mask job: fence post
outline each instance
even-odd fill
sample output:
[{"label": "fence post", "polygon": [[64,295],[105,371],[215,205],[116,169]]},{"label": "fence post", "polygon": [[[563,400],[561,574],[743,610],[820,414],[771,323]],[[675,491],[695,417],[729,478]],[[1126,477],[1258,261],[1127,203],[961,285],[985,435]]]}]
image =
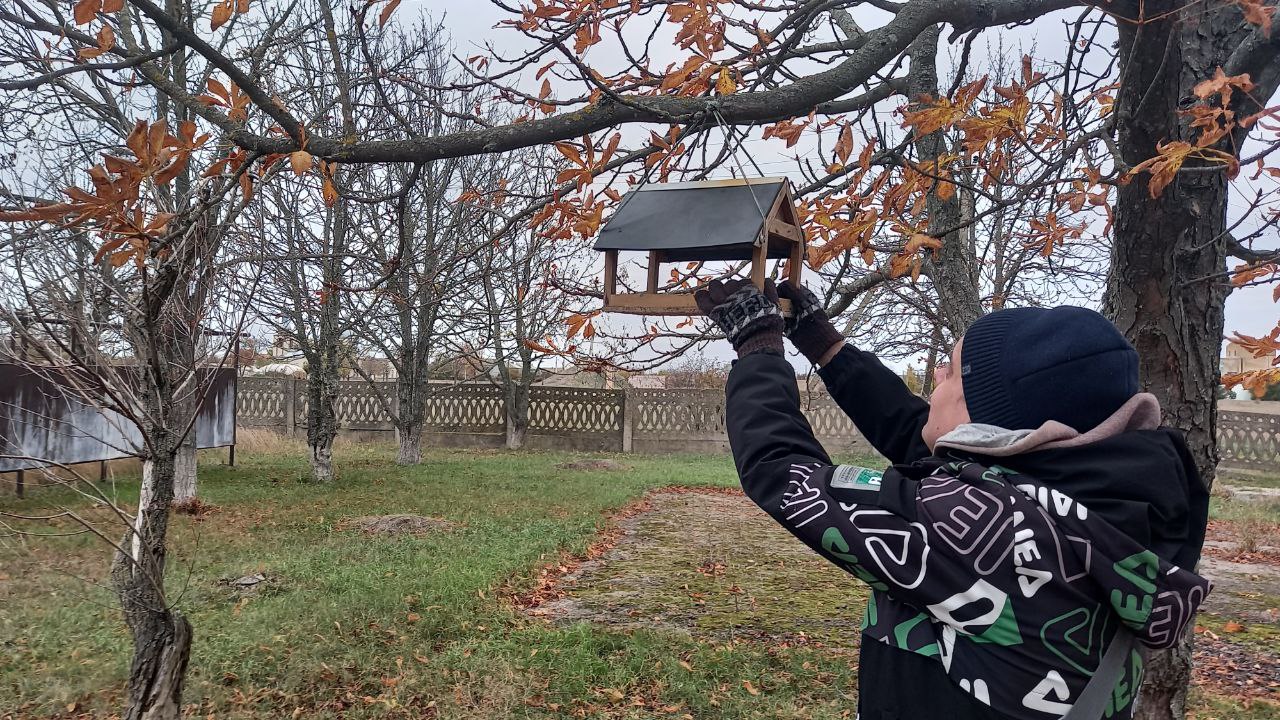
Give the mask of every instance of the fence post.
[{"label": "fence post", "polygon": [[283,394],[284,392],[285,431],[289,437],[294,437],[296,434],[296,409],[295,405],[296,391],[296,379],[292,378],[287,378],[281,384]]},{"label": "fence post", "polygon": [[626,453],[633,452],[634,411],[635,401],[630,387],[625,386],[622,390],[622,417],[621,440],[621,452]]}]

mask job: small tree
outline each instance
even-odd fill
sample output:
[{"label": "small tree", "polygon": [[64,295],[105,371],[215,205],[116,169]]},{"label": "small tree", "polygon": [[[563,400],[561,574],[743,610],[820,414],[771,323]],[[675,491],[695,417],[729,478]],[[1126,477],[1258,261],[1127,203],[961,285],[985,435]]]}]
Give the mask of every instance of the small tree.
[{"label": "small tree", "polygon": [[[208,137],[197,134],[194,122],[185,122],[172,134],[165,123],[138,121],[120,153],[89,169],[91,188],[68,188],[69,201],[0,213],[0,221],[22,224],[21,242],[10,246],[9,258],[21,288],[0,309],[26,349],[27,362],[47,373],[79,403],[114,412],[137,428],[140,444],[132,450],[144,461],[138,507],[116,548],[110,578],[135,645],[128,679],[126,719],[177,719],[191,640],[191,623],[170,603],[164,586],[168,522],[178,480],[178,456],[192,442],[198,406],[213,368],[225,363],[232,346],[214,344],[206,330],[228,306],[227,285],[218,283],[220,235],[207,232],[208,217],[237,183],[220,178],[204,179],[192,191],[203,200],[180,213],[167,210],[168,188]],[[60,279],[82,268],[81,278],[93,281],[76,292],[101,299],[92,315],[86,315],[75,297],[67,294]],[[87,269],[78,250],[92,233],[101,238]]]}]

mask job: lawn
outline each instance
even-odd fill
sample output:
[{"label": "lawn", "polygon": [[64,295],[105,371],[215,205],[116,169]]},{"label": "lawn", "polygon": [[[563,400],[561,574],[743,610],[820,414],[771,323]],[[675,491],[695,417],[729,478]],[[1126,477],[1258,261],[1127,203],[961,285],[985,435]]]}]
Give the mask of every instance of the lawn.
[{"label": "lawn", "polygon": [[[672,485],[733,488],[737,482],[728,457],[619,457],[625,470],[569,470],[556,467],[576,455],[433,450],[419,467],[398,468],[388,447],[347,445],[337,455],[341,478],[330,487],[307,485],[301,454],[245,454],[234,469],[211,462],[201,467],[201,497],[215,509],[198,517],[175,517],[169,591],[195,626],[195,639],[186,695],[192,717],[429,717],[462,718],[643,717],[836,718],[855,707],[856,655],[838,642],[843,626],[807,627],[813,593],[847,592],[855,600],[862,589],[840,574],[824,575],[818,588],[795,588],[795,564],[813,562],[810,556],[779,556],[775,575],[767,562],[734,565],[726,576],[707,538],[721,520],[713,515],[691,518],[683,547],[679,523],[637,519],[634,533],[662,533],[671,551],[640,548],[622,559],[648,567],[654,582],[631,585],[628,594],[584,597],[589,611],[576,622],[552,619],[520,606],[542,587],[544,567],[554,571],[598,542],[612,512],[638,502],[649,490]],[[110,554],[103,542],[79,536],[0,541],[0,717],[110,717],[128,661],[128,640],[110,594],[94,584],[104,579]],[[451,524],[418,536],[370,536],[349,527],[355,517],[409,513],[439,518]],[[106,512],[64,492],[45,489],[20,502],[4,491],[0,509],[32,513],[63,503],[105,521]],[[1271,706],[1256,704],[1249,711],[1223,698],[1201,698],[1200,717],[1280,718]],[[226,581],[260,572],[268,579],[247,595]],[[785,629],[784,641],[750,632],[762,618]],[[680,563],[698,566],[678,588],[669,577]],[[136,484],[124,478],[112,488],[123,499],[136,493]],[[629,567],[621,562],[594,573],[611,578]],[[849,602],[850,627],[861,619],[859,605]],[[604,622],[606,614],[635,622]]]}]

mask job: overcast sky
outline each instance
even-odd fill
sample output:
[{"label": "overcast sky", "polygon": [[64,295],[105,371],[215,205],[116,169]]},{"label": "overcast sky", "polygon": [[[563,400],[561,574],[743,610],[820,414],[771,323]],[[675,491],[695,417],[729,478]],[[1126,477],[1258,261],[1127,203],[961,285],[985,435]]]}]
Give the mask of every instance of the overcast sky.
[{"label": "overcast sky", "polygon": [[[515,50],[523,40],[515,30],[493,27],[508,16],[484,0],[405,0],[397,12],[397,21],[406,22],[424,12],[443,19],[458,55],[465,57],[484,52],[485,43],[492,43],[499,48]],[[1272,287],[1257,287],[1233,292],[1227,303],[1227,332],[1239,331],[1248,334],[1264,334],[1274,327],[1280,307],[1271,301]],[[1034,50],[1037,57],[1050,61],[1061,56],[1065,35],[1065,20],[1074,18],[1077,13],[1054,13],[1028,26],[998,31],[1004,34],[1004,47],[1019,48],[1016,53]],[[794,162],[789,156],[796,150],[782,152],[780,144],[761,142],[758,128],[745,146],[765,174],[785,174],[794,170]],[[866,27],[874,27],[882,22],[875,15],[877,10],[859,20]],[[708,352],[720,358],[731,356],[726,343],[716,343],[727,347],[708,348]],[[606,66],[611,62],[610,56],[597,54],[591,61]],[[996,32],[988,31],[983,37],[990,36],[994,45]]]}]

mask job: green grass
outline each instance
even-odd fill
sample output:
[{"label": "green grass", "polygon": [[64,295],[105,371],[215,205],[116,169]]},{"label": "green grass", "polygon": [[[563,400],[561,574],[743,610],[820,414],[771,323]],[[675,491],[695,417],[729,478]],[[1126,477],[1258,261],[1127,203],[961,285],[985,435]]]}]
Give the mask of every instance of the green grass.
[{"label": "green grass", "polygon": [[[566,553],[581,553],[593,542],[607,514],[658,486],[737,486],[729,457],[619,457],[627,471],[566,471],[555,467],[571,454],[431,451],[422,465],[405,469],[392,464],[393,451],[383,446],[345,446],[338,455],[339,479],[331,486],[307,485],[305,461],[293,455],[242,455],[239,467],[201,466],[201,498],[217,510],[200,517],[174,517],[168,591],[195,626],[195,639],[185,695],[191,716],[240,717],[668,717],[783,718],[837,717],[855,707],[856,665],[852,653],[797,643],[764,642],[731,633],[714,617],[703,633],[544,622],[512,609],[503,593],[533,586],[539,569]],[[111,551],[101,540],[80,536],[0,541],[0,717],[71,716],[67,706],[105,718],[117,707],[129,656],[129,642],[111,594],[93,584],[105,579]],[[424,514],[454,522],[452,529],[416,537],[372,537],[342,528],[353,517],[394,513]],[[41,489],[24,501],[0,496],[0,510],[30,514],[65,504],[100,520],[112,539],[121,533],[105,513],[64,490]],[[256,572],[271,577],[270,588],[244,597],[219,581]],[[136,482],[125,479],[112,488],[121,500],[136,496]],[[761,617],[782,612],[761,596]]]},{"label": "green grass", "polygon": [[1280,488],[1280,474],[1254,471],[1238,471],[1227,469],[1220,469],[1218,481],[1231,486],[1239,486],[1273,488]]}]

